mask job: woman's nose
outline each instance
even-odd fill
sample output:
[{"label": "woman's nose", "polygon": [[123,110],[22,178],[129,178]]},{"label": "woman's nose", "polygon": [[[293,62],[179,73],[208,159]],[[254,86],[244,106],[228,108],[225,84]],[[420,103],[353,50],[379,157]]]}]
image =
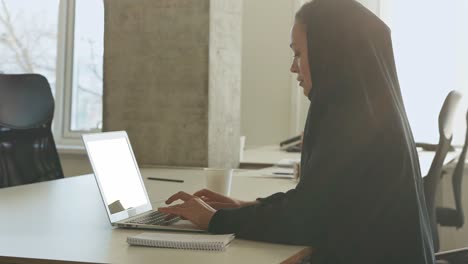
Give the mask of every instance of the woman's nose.
[{"label": "woman's nose", "polygon": [[290,70],[292,73],[298,73],[297,66],[295,62],[294,61],[291,65]]}]

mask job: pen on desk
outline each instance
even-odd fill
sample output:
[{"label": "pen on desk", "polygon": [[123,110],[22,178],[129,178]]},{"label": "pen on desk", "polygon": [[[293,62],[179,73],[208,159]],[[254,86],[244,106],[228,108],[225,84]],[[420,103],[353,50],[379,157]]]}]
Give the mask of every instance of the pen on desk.
[{"label": "pen on desk", "polygon": [[273,174],[278,175],[295,175],[293,173],[281,172],[273,172]]},{"label": "pen on desk", "polygon": [[175,182],[183,183],[184,182],[183,180],[175,179],[160,178],[154,177],[147,177],[147,179],[152,180],[162,181]]}]

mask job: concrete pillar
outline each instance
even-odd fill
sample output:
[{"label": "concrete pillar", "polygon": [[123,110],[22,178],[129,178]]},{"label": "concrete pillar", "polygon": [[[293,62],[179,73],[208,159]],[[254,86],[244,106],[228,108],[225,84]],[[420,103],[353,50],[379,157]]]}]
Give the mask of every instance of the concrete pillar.
[{"label": "concrete pillar", "polygon": [[151,165],[232,167],[237,167],[239,159],[241,44],[241,23],[242,1],[218,0],[105,0],[104,94],[103,98],[104,112],[103,131],[123,130],[127,131],[140,166]]}]

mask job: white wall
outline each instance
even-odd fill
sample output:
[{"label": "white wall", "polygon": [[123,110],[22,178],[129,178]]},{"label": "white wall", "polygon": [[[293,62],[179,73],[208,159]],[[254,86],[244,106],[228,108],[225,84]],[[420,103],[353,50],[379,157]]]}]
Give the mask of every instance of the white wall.
[{"label": "white wall", "polygon": [[92,173],[92,169],[87,157],[85,154],[69,154],[61,153],[59,154],[61,163],[65,177],[75,176],[79,175],[88,174]]},{"label": "white wall", "polygon": [[380,10],[380,0],[356,0],[361,3],[365,6],[370,10],[376,14],[379,14]]},{"label": "white wall", "polygon": [[290,30],[292,23],[294,1],[279,0],[248,0],[244,2],[242,74],[241,121],[241,134],[246,136],[246,146],[255,146],[278,143],[289,135],[291,88],[291,76],[289,72],[289,68],[291,61],[292,53],[289,47],[290,41]]}]

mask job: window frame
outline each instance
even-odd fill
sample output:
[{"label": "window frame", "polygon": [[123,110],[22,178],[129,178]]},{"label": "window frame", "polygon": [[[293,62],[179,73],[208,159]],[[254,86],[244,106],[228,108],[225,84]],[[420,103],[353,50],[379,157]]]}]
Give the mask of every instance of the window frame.
[{"label": "window frame", "polygon": [[76,0],[60,0],[59,5],[59,11],[57,47],[56,79],[55,106],[53,128],[54,137],[59,149],[82,149],[83,145],[81,138],[81,134],[88,131],[72,131],[71,126],[73,95],[73,88],[76,82],[75,73],[76,66],[74,57],[75,31]]}]

